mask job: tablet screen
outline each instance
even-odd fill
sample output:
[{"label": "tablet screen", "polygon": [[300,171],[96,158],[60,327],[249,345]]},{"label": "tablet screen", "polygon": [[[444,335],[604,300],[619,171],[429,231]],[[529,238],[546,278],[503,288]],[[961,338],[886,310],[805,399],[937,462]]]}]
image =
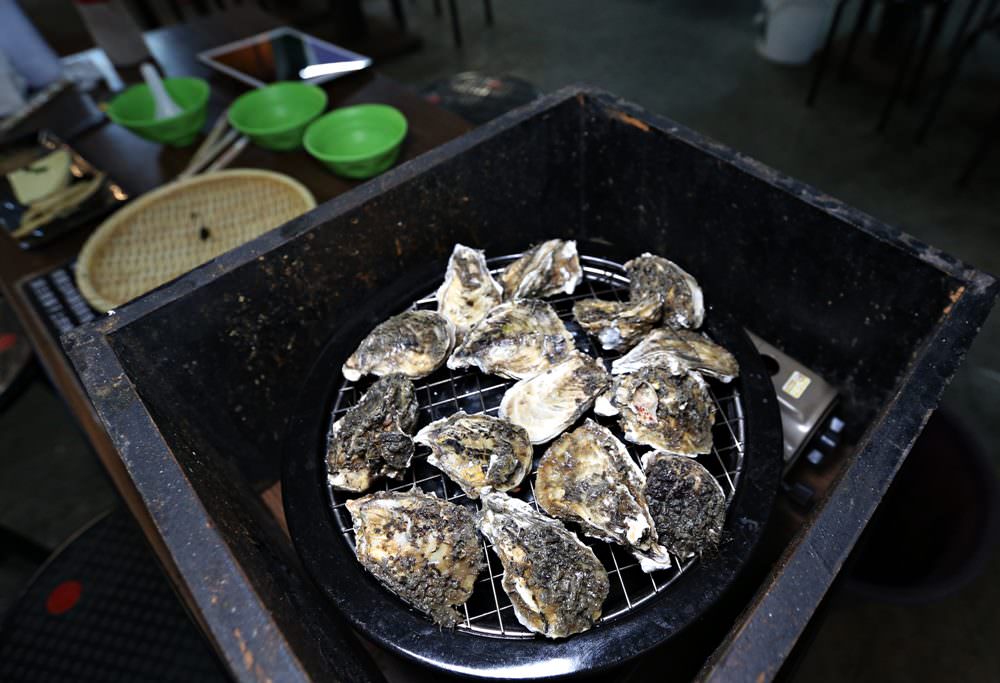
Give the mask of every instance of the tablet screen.
[{"label": "tablet screen", "polygon": [[344,73],[357,70],[370,64],[370,59],[310,36],[287,29],[280,29],[212,50],[204,54],[207,61],[238,77],[263,85],[279,81],[300,80],[320,82]]}]

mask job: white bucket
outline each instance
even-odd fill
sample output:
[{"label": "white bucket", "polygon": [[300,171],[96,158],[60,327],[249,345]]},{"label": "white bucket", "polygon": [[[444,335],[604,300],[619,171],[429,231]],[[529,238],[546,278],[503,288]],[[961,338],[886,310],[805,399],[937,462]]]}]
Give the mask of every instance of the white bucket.
[{"label": "white bucket", "polygon": [[790,65],[798,65],[807,63],[822,45],[828,25],[831,9],[833,4],[832,0],[763,0],[761,12],[756,19],[761,26],[761,35],[757,38],[756,48],[759,54],[770,61]]}]

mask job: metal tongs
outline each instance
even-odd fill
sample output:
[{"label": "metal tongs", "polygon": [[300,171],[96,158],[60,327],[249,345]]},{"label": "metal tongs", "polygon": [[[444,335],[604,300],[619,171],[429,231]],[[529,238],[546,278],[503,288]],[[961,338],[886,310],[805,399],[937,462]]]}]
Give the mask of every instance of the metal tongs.
[{"label": "metal tongs", "polygon": [[181,180],[203,172],[210,172],[219,170],[225,167],[235,159],[248,144],[249,138],[235,129],[228,128],[228,107],[220,115],[202,143],[195,152],[188,164],[178,175],[176,180]]}]

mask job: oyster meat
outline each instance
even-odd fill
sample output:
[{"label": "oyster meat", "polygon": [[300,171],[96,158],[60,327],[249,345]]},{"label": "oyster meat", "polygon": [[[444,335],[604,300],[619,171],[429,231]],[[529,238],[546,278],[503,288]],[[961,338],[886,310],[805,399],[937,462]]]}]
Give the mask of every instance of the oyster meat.
[{"label": "oyster meat", "polygon": [[625,267],[630,279],[630,296],[633,301],[640,301],[651,295],[659,297],[662,302],[662,316],[665,323],[674,327],[697,328],[701,326],[705,314],[702,291],[696,280],[692,276],[668,259],[647,253],[626,263]]},{"label": "oyster meat", "polygon": [[600,617],[603,603],[609,591],[609,579],[606,571],[591,549],[584,544],[560,522],[536,511],[530,504],[497,492],[483,491],[479,530],[491,542],[504,568],[502,585],[511,601],[516,618],[527,628],[550,638],[561,638],[588,630]]},{"label": "oyster meat", "polygon": [[443,283],[436,293],[438,312],[454,325],[457,339],[461,339],[469,328],[484,318],[491,309],[501,303],[503,289],[492,276],[485,261],[484,252],[457,243],[451,255]]},{"label": "oyster meat", "polygon": [[666,369],[658,366],[647,366],[634,373],[617,377],[615,384],[614,405],[620,412],[620,424],[628,441],[651,446],[655,449],[680,455],[692,456],[711,452],[712,445],[712,430],[715,414],[715,406],[705,380],[696,373],[674,375]]},{"label": "oyster meat", "polygon": [[533,450],[524,429],[507,421],[484,414],[467,415],[463,410],[431,423],[415,434],[414,441],[432,448],[427,459],[429,463],[439,468],[460,486],[470,498],[478,498],[481,490],[487,486],[498,491],[507,491],[519,485],[532,465]]},{"label": "oyster meat", "polygon": [[418,407],[412,382],[400,375],[390,375],[376,381],[353,407],[332,424],[327,439],[326,457],[329,483],[335,489],[359,492],[367,490],[376,478],[384,476],[398,476],[409,466],[414,448],[410,435],[416,423]]},{"label": "oyster meat", "polygon": [[631,348],[660,321],[662,310],[660,299],[653,295],[637,301],[619,302],[591,299],[577,301],[573,306],[573,315],[585,331],[597,337],[604,350],[622,350]]},{"label": "oyster meat", "polygon": [[500,417],[519,425],[527,431],[531,444],[547,443],[576,421],[610,385],[610,377],[601,362],[582,352],[574,351],[567,360],[530,379],[520,380],[507,390],[502,399],[499,410]]},{"label": "oyster meat", "polygon": [[353,519],[357,557],[361,564],[390,590],[443,626],[450,627],[458,623],[460,616],[455,607],[464,604],[471,594],[482,563],[482,550],[476,530],[474,514],[468,509],[415,490],[407,492],[390,492],[380,491],[345,503]]},{"label": "oyster meat", "polygon": [[346,361],[341,371],[348,381],[357,381],[364,374],[384,375],[398,373],[412,379],[424,377],[438,368],[445,362],[454,342],[454,328],[448,320],[437,312],[425,310],[412,310],[392,317],[375,327]]},{"label": "oyster meat", "polygon": [[630,351],[612,363],[612,374],[627,374],[648,366],[662,366],[674,374],[683,374],[692,370],[728,383],[739,374],[739,368],[736,360],[730,352],[710,339],[705,334],[683,329],[660,328],[652,331]]},{"label": "oyster meat", "polygon": [[500,275],[500,279],[505,300],[549,296],[559,293],[572,294],[583,277],[575,241],[552,239],[537,245],[523,254],[520,258],[508,265]]},{"label": "oyster meat", "polygon": [[642,462],[646,477],[646,495],[660,541],[672,552],[683,558],[714,552],[718,547],[722,534],[726,511],[725,495],[720,485],[707,469],[694,459],[651,451],[643,455]]},{"label": "oyster meat", "polygon": [[548,514],[560,519],[578,523],[585,535],[632,548],[645,572],[669,568],[671,564],[668,552],[658,543],[656,529],[644,495],[645,477],[638,464],[631,458],[624,445],[606,428],[587,418],[580,427],[559,437],[548,449],[540,461],[534,487],[536,501]]},{"label": "oyster meat", "polygon": [[467,333],[463,342],[455,350],[447,361],[448,368],[455,369],[473,366],[488,374],[494,374],[514,379],[530,378],[567,359],[575,347],[572,337],[550,304],[536,299],[524,299],[504,303],[496,307]]}]

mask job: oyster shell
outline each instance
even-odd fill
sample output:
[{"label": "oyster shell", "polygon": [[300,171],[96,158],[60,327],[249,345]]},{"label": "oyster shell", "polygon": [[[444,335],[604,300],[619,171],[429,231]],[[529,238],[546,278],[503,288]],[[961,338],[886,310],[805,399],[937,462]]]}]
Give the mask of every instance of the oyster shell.
[{"label": "oyster shell", "polygon": [[537,245],[523,254],[520,258],[508,265],[500,275],[500,282],[503,288],[504,300],[549,296],[559,293],[572,294],[583,277],[575,241],[552,239]]},{"label": "oyster shell", "polygon": [[726,500],[722,487],[708,470],[694,459],[652,451],[642,456],[642,463],[646,476],[646,495],[660,541],[672,552],[683,558],[714,552],[719,545],[725,520]]},{"label": "oyster shell", "polygon": [[607,350],[621,350],[631,348],[659,322],[662,314],[662,307],[659,297],[649,296],[638,301],[622,302],[607,301],[598,299],[588,299],[575,302],[573,306],[573,316],[585,331],[597,337],[602,347]]},{"label": "oyster shell", "polygon": [[438,312],[454,325],[457,339],[461,339],[469,328],[484,318],[491,309],[501,303],[503,289],[491,275],[485,260],[484,252],[457,243],[450,258],[443,283],[437,291]]},{"label": "oyster shell", "polygon": [[667,551],[658,543],[656,529],[643,492],[646,483],[644,474],[624,446],[607,428],[587,418],[580,427],[559,437],[548,449],[540,461],[534,487],[535,498],[544,511],[557,518],[578,523],[585,535],[632,548],[645,572],[668,568],[672,565]]},{"label": "oyster shell", "polygon": [[715,406],[705,380],[696,373],[674,375],[664,368],[650,365],[630,374],[616,378],[614,404],[620,412],[620,424],[628,441],[651,446],[655,449],[680,455],[692,456],[711,452],[712,445],[712,430],[715,414]]},{"label": "oyster shell", "polygon": [[376,381],[361,398],[343,417],[332,423],[327,439],[326,457],[329,483],[335,489],[359,492],[367,490],[376,478],[384,476],[398,476],[409,466],[413,451],[413,444],[410,435],[416,423],[418,407],[413,384],[401,375],[390,375]]},{"label": "oyster shell", "polygon": [[483,509],[479,519],[480,532],[491,542],[504,567],[502,585],[512,603],[515,616],[526,628],[550,638],[561,638],[588,630],[600,618],[602,605],[608,594],[609,584],[608,574],[593,552],[560,522],[538,512],[529,504],[500,493],[485,490],[482,497]]},{"label": "oyster shell", "polygon": [[575,351],[567,360],[532,378],[519,381],[507,390],[501,401],[499,416],[525,428],[532,444],[546,443],[557,436],[579,418],[610,385],[610,376],[600,362],[586,354]]},{"label": "oyster shell", "polygon": [[437,312],[425,310],[412,310],[392,317],[375,327],[346,361],[341,371],[348,381],[357,381],[362,375],[369,374],[380,376],[397,373],[402,374],[411,379],[421,378],[431,373],[443,364],[454,342],[454,329],[450,322]]},{"label": "oyster shell", "polygon": [[427,461],[444,472],[461,487],[470,498],[478,498],[481,490],[487,486],[498,491],[507,491],[519,485],[532,465],[533,450],[524,429],[507,421],[484,414],[467,415],[463,410],[431,423],[415,434],[414,441],[432,448]]},{"label": "oyster shell", "polygon": [[356,554],[360,563],[390,590],[443,626],[454,626],[460,618],[455,606],[464,604],[471,594],[482,563],[482,550],[476,530],[474,514],[468,509],[415,490],[407,492],[390,492],[380,491],[345,503],[352,517],[356,540]]},{"label": "oyster shell", "polygon": [[612,363],[612,375],[625,374],[639,370],[643,367],[655,365],[664,367],[674,374],[682,374],[693,370],[718,379],[724,382],[729,382],[739,374],[738,363],[731,353],[711,340],[705,334],[683,329],[660,328],[652,331],[630,351]]},{"label": "oyster shell", "polygon": [[487,316],[472,328],[447,361],[447,366],[452,369],[474,366],[488,374],[495,374],[514,379],[530,378],[565,360],[575,348],[573,338],[550,304],[536,299],[522,299],[501,304],[489,312]]},{"label": "oyster shell", "polygon": [[696,280],[692,276],[668,259],[647,253],[628,262],[624,266],[630,278],[630,296],[633,301],[640,301],[651,295],[659,297],[663,303],[662,317],[666,324],[677,327],[694,328],[701,327],[705,314],[702,291]]}]

